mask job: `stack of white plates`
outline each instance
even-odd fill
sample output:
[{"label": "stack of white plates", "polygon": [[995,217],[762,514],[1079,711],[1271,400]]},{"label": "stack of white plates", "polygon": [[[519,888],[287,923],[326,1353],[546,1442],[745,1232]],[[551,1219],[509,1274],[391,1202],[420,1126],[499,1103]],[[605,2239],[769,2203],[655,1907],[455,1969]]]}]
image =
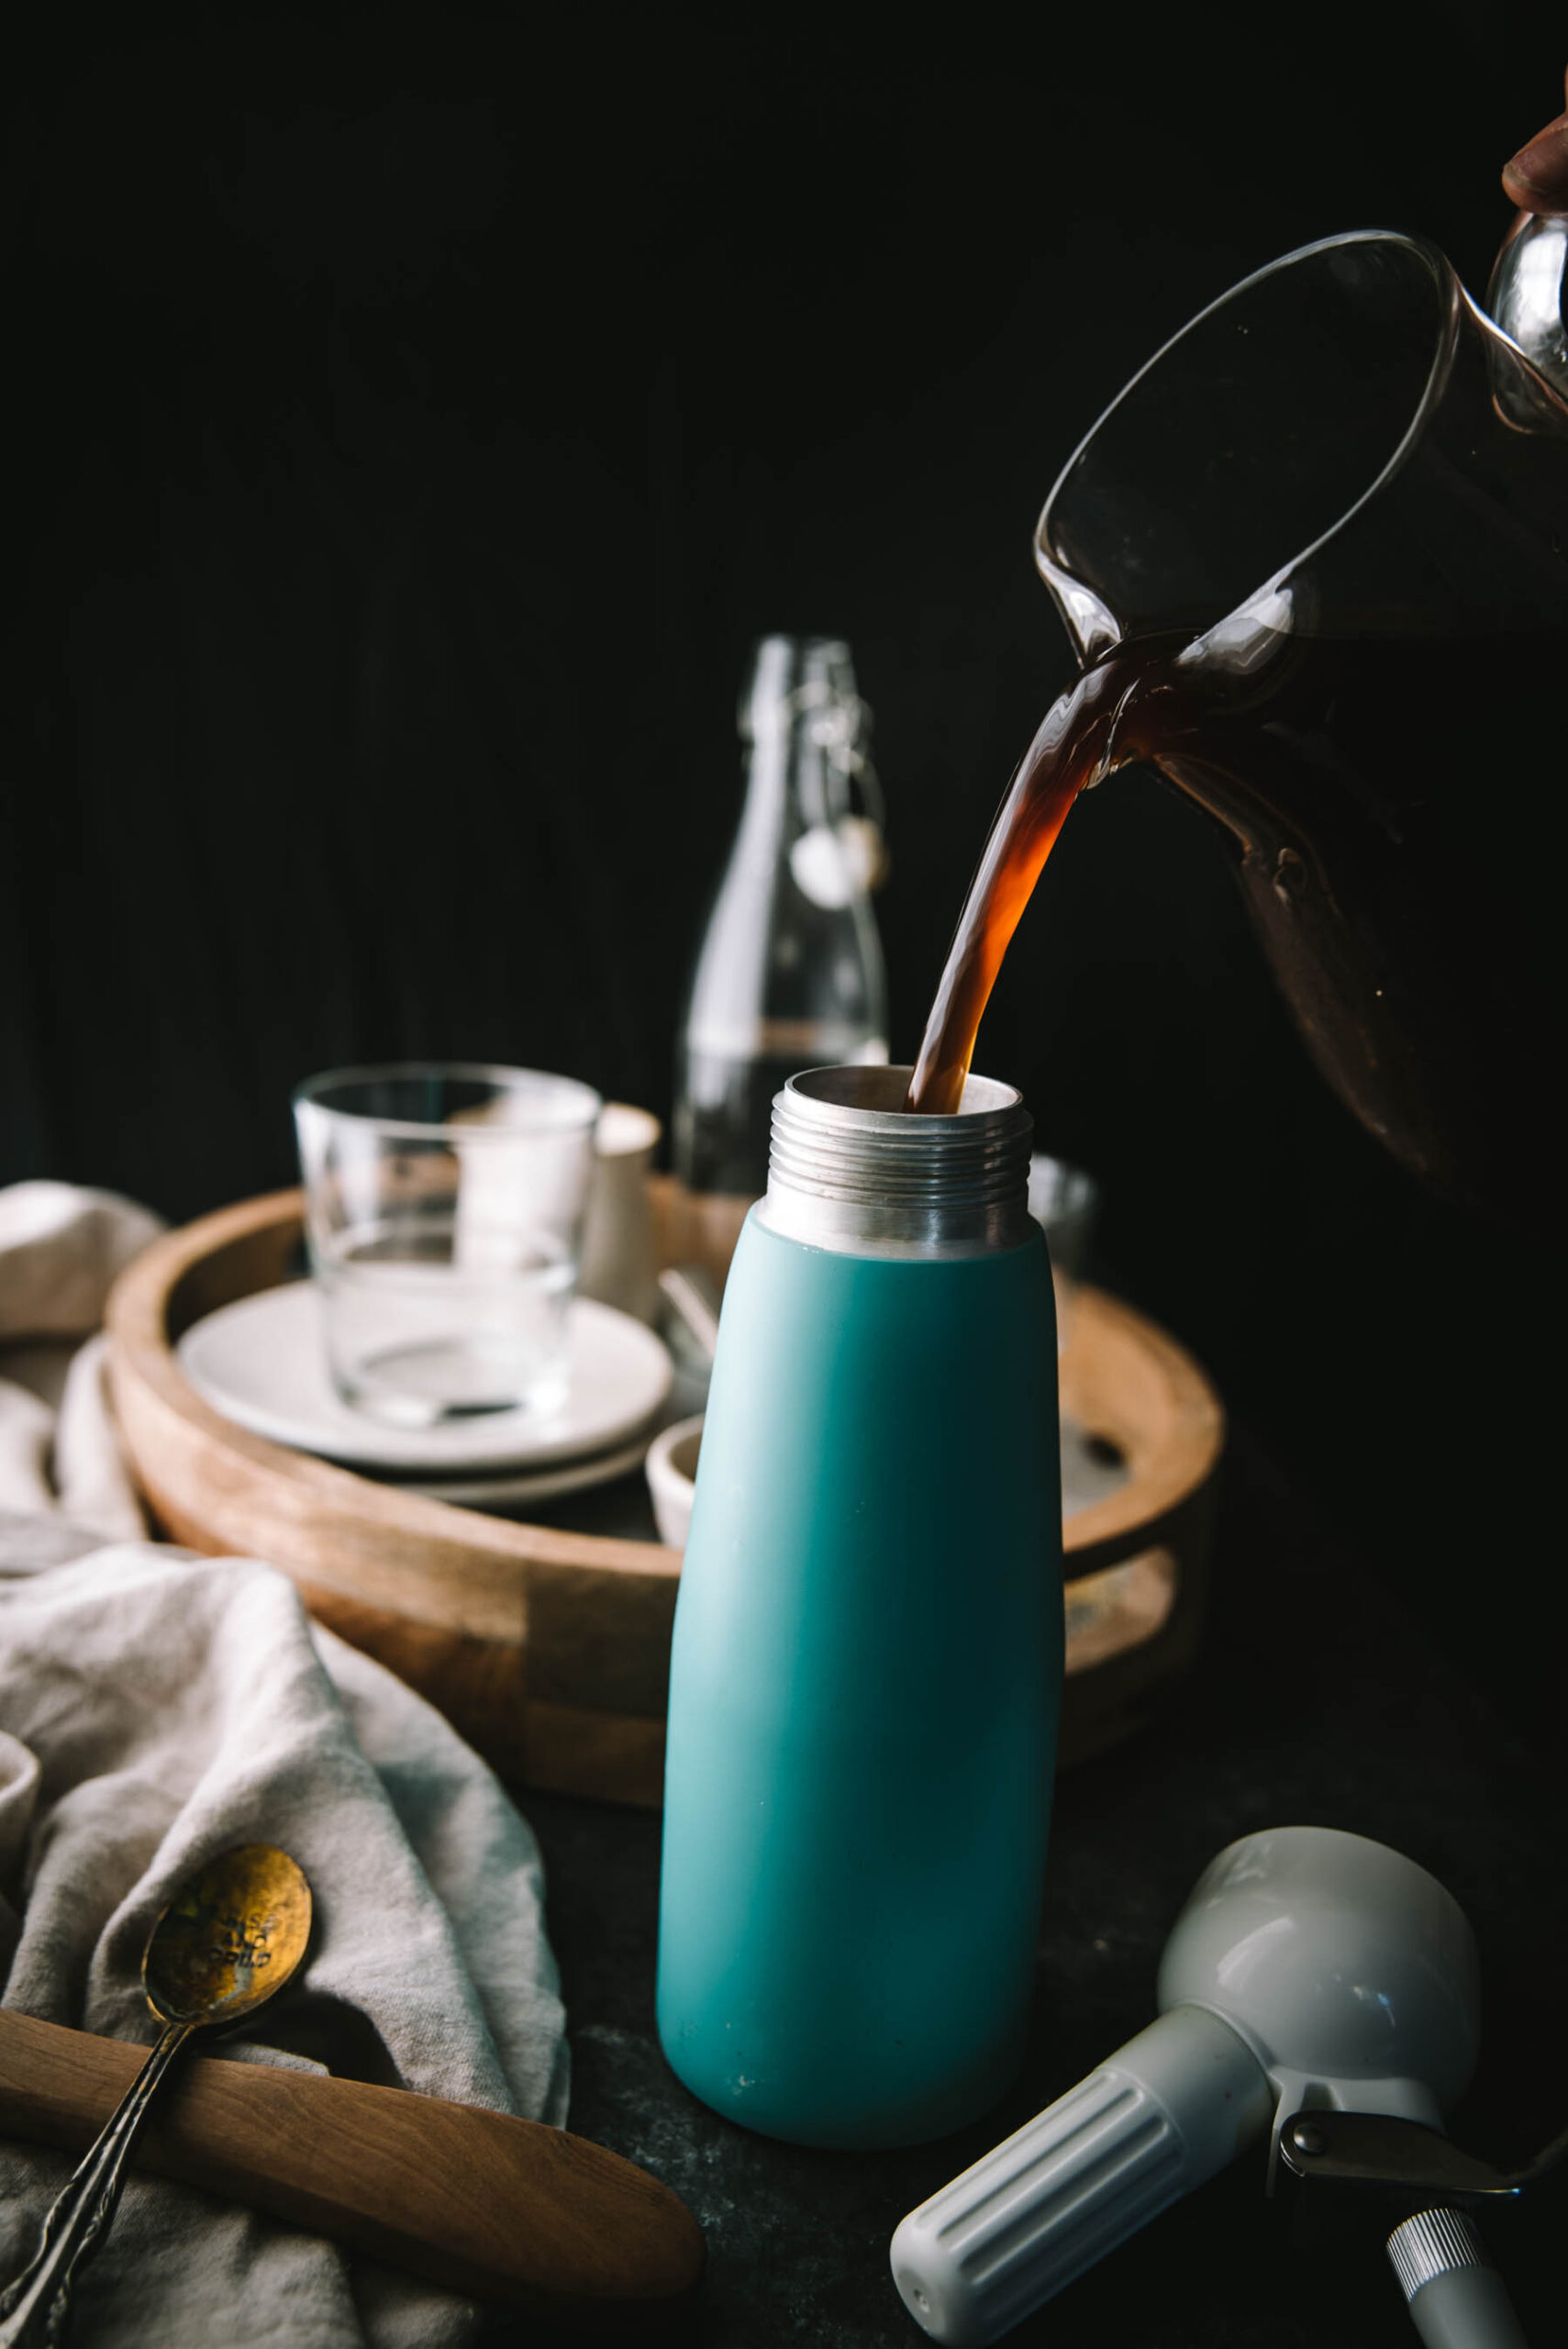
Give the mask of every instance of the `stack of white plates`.
[{"label": "stack of white plates", "polygon": [[569,1308],[567,1391],[549,1412],[524,1409],[454,1419],[423,1430],[394,1429],[354,1410],[339,1399],[328,1374],[317,1290],[306,1279],[259,1293],[219,1309],[192,1326],[176,1349],[186,1377],[210,1405],[234,1422],[272,1440],[450,1502],[511,1508],[604,1483],[638,1468],[662,1419],[674,1375],[671,1357],[660,1339],[642,1323],[605,1305],[579,1298]]}]

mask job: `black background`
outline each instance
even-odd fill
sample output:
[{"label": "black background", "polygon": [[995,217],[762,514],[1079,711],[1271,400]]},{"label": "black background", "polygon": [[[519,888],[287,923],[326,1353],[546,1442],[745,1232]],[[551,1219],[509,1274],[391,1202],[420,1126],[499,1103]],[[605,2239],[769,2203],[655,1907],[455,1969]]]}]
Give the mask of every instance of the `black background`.
[{"label": "black background", "polygon": [[[122,1188],[178,1219],[291,1179],[290,1085],[342,1060],[428,1052],[563,1068],[666,1115],[679,994],[739,800],[734,697],[750,641],[767,628],[842,631],[874,712],[895,865],[879,910],[891,975],[893,1056],[908,1058],[988,815],[1070,657],[1029,554],[1032,521],[1062,459],[1132,369],[1195,309],[1251,267],[1318,234],[1379,223],[1426,231],[1479,294],[1508,218],[1499,166],[1562,103],[1555,12],[1371,6],[1119,15],[1115,9],[579,17],[546,29],[541,12],[244,16],[86,42],[66,26],[11,83],[9,543],[22,608],[10,634],[0,848],[0,1181],[41,1173]],[[1205,829],[1149,778],[1123,776],[1083,803],[1026,922],[984,1029],[978,1064],[1023,1084],[1043,1146],[1090,1167],[1104,1186],[1100,1270],[1207,1362],[1228,1399],[1521,1716],[1550,1727],[1562,1675],[1539,1627],[1555,1568],[1533,1526],[1553,1438],[1530,1347],[1553,1313],[1546,1267],[1505,1215],[1484,1224],[1427,1199],[1353,1125],[1308,1069]],[[1485,821],[1552,785],[1540,759],[1486,778]]]}]

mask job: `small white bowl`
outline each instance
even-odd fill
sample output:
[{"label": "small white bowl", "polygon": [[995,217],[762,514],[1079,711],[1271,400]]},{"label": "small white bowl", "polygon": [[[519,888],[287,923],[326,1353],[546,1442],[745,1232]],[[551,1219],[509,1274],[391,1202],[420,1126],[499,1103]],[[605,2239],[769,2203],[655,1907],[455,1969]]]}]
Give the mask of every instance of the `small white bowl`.
[{"label": "small white bowl", "polygon": [[670,1425],[655,1440],[646,1454],[645,1471],[661,1538],[669,1547],[684,1551],[691,1519],[696,1466],[703,1426],[702,1414]]}]

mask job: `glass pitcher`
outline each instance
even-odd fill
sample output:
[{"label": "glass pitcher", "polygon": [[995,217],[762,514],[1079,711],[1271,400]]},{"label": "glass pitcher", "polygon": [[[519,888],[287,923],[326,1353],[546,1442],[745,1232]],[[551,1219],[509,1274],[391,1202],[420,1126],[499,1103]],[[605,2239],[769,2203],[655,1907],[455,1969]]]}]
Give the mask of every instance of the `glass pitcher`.
[{"label": "glass pitcher", "polygon": [[1546,1052],[1557,1006],[1561,911],[1554,835],[1562,782],[1568,612],[1568,405],[1468,296],[1442,253],[1416,237],[1368,230],[1317,242],[1262,270],[1199,315],[1136,374],[1081,443],[1052,488],[1036,534],[1036,556],[1084,664],[1145,644],[1172,688],[1162,722],[1129,728],[1102,767],[1142,757],[1218,827],[1262,942],[1314,1059],[1351,1110],[1407,1164],[1440,1190],[1473,1203],[1542,1208],[1556,1075]]}]

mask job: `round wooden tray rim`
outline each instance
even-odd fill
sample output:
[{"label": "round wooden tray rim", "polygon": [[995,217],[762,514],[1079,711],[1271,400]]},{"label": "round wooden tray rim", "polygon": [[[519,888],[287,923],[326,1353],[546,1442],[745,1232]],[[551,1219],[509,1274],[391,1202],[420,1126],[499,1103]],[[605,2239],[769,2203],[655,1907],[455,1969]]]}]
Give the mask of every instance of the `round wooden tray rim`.
[{"label": "round wooden tray rim", "polygon": [[[161,1527],[198,1552],[260,1556],[289,1572],[313,1612],[420,1686],[513,1779],[628,1802],[659,1800],[670,1632],[682,1555],[658,1542],[585,1534],[485,1514],[359,1475],[237,1427],[203,1400],[183,1374],[172,1345],[188,1323],[229,1298],[293,1276],[301,1225],[302,1195],[290,1189],[223,1209],[159,1239],[118,1278],[106,1308],[112,1396],[128,1453]],[[1135,1727],[1151,1690],[1192,1653],[1200,1622],[1210,1499],[1225,1418],[1210,1383],[1174,1341],[1118,1299],[1081,1287],[1062,1366],[1063,1399],[1081,1426],[1118,1444],[1132,1471],[1128,1485],[1065,1521],[1069,1702],[1063,1716],[1064,1757],[1082,1760]],[[719,1272],[739,1224],[653,1176],[651,1200],[673,1262],[702,1250]]]},{"label": "round wooden tray rim", "polygon": [[[291,1188],[217,1211],[155,1241],[119,1278],[106,1316],[118,1394],[128,1378],[138,1380],[204,1444],[232,1454],[263,1477],[281,1480],[332,1519],[350,1511],[369,1524],[491,1561],[502,1591],[508,1566],[523,1565],[593,1566],[602,1572],[677,1576],[682,1554],[657,1542],[583,1534],[494,1517],[376,1480],[256,1435],[223,1417],[190,1385],[173,1351],[169,1308],[190,1269],[261,1233],[296,1235],[302,1224],[303,1194]],[[1073,1396],[1080,1421],[1122,1446],[1132,1471],[1127,1486],[1071,1515],[1064,1523],[1064,1564],[1069,1579],[1097,1573],[1160,1542],[1171,1520],[1211,1476],[1224,1446],[1224,1414],[1214,1389],[1190,1356],[1166,1333],[1121,1301],[1086,1286],[1076,1290],[1071,1339],[1062,1364],[1063,1386],[1070,1390],[1086,1327],[1123,1376],[1136,1364],[1143,1383],[1162,1386],[1162,1424],[1154,1442],[1105,1378],[1093,1397]],[[469,1610],[433,1587],[424,1593],[433,1619],[481,1630]]]}]

